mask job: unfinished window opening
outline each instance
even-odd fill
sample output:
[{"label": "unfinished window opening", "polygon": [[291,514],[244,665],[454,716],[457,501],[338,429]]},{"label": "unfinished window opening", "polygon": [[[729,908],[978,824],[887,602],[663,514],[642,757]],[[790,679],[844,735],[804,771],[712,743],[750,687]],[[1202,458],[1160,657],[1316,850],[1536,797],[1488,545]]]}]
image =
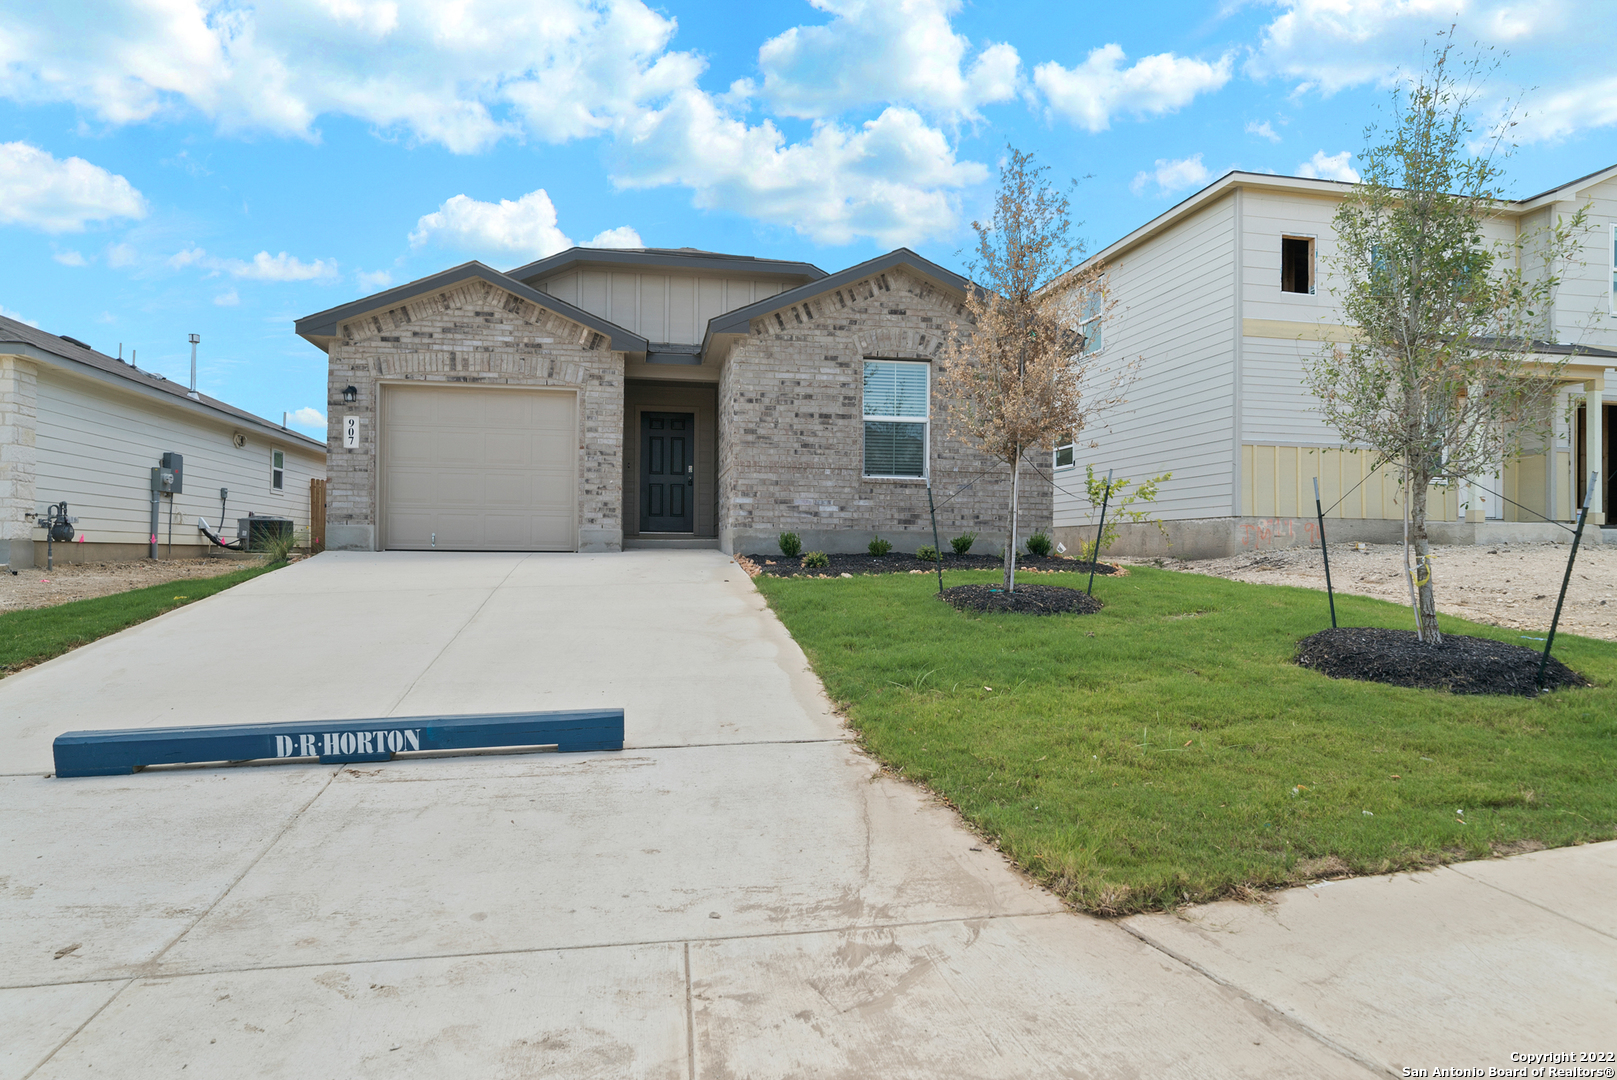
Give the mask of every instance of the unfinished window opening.
[{"label": "unfinished window opening", "polygon": [[1281,285],[1282,291],[1294,293],[1309,294],[1314,292],[1313,268],[1314,254],[1314,243],[1311,238],[1297,237],[1281,237],[1282,252]]}]

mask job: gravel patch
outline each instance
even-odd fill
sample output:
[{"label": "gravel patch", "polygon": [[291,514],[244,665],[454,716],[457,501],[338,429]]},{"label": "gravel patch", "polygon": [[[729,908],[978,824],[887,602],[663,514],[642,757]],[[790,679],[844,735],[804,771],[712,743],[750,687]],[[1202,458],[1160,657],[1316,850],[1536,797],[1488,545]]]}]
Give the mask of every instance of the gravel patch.
[{"label": "gravel patch", "polygon": [[1000,586],[982,585],[963,585],[943,589],[941,597],[957,609],[975,612],[1013,612],[1037,615],[1070,614],[1090,614],[1098,611],[1105,605],[1081,589],[1027,583],[1018,585],[1014,592],[1007,593]]},{"label": "gravel patch", "polygon": [[[1458,694],[1483,694],[1536,696],[1540,653],[1522,646],[1464,635],[1444,635],[1441,645],[1422,644],[1414,631],[1373,628],[1339,628],[1322,631],[1302,640],[1296,662],[1335,678],[1349,678],[1414,688],[1444,690]],[[1591,685],[1587,680],[1552,656],[1545,670],[1544,689]]]},{"label": "gravel patch", "polygon": [[[1434,583],[1438,612],[1542,636],[1550,624],[1570,549],[1566,543],[1494,544],[1434,547]],[[1558,631],[1617,642],[1617,543],[1591,543],[1587,530],[1579,551]],[[1318,547],[1249,552],[1222,559],[1196,561],[1129,559],[1121,561],[1256,583],[1292,585],[1324,591],[1323,563]],[[1332,544],[1330,550],[1332,577],[1337,593],[1363,595],[1408,606],[1401,545]]]}]

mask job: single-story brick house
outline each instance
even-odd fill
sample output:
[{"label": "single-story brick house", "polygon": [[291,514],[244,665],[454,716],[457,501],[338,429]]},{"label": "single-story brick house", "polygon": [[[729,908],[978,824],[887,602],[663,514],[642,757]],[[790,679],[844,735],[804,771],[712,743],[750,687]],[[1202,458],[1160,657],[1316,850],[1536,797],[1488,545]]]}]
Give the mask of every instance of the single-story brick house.
[{"label": "single-story brick house", "polygon": [[[1009,472],[951,435],[931,370],[948,325],[960,316],[966,281],[904,248],[830,275],[809,264],[678,249],[609,250],[576,248],[504,273],[476,261],[298,320],[295,331],[329,355],[330,393],[328,548],[617,551],[636,546],[707,546],[740,553],[773,553],[781,531],[798,532],[806,550],[859,551],[878,533],[906,551],[932,542],[927,486],[934,486],[943,541],[966,530],[983,534],[975,550],[998,551],[1007,515]],[[1019,536],[1050,528],[1052,489],[1025,463]]]},{"label": "single-story brick house", "polygon": [[[234,537],[236,520],[251,513],[291,519],[303,538],[311,529],[311,482],[325,477],[324,444],[79,342],[0,316],[0,561],[14,569],[47,565],[46,531],[37,525],[50,505],[66,502],[77,533],[74,544],[54,544],[54,560],[74,562],[139,559],[151,554],[156,534],[159,557],[196,557],[213,548],[198,530],[199,518],[217,530],[223,509],[231,521],[225,532]],[[158,493],[158,529],[152,530],[152,471],[168,453],[182,457],[180,490]]]}]

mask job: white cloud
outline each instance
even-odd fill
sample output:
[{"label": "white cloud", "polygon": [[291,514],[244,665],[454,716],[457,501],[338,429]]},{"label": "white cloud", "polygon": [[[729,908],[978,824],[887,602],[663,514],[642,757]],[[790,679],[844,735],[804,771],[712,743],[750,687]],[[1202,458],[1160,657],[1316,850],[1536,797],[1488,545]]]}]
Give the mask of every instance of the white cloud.
[{"label": "white cloud", "polygon": [[[476,152],[506,138],[554,142],[601,136],[618,186],[688,185],[696,204],[786,225],[825,243],[869,237],[909,244],[957,227],[959,189],[987,179],[981,164],[957,161],[952,140],[920,115],[958,120],[980,103],[1008,100],[1015,92],[1019,59],[1009,46],[989,45],[974,55],[948,24],[957,0],[900,0],[920,28],[889,48],[878,39],[886,28],[905,28],[887,12],[860,0],[823,0],[833,19],[760,56],[766,86],[713,95],[698,86],[706,62],[694,53],[670,50],[677,23],[638,0],[389,0],[287,0],[254,6],[226,0],[169,0],[112,6],[66,35],[51,4],[7,10],[0,39],[0,96],[27,103],[67,102],[101,123],[117,125],[198,113],[226,133],[259,133],[318,140],[320,117],[349,116],[408,142],[438,143],[456,153]],[[823,118],[801,142],[791,143],[772,122],[748,123],[743,114],[753,94],[808,115],[865,101],[918,98],[861,124]],[[836,78],[815,89],[816,65],[834,63],[818,30],[877,51],[845,58]],[[1122,107],[1159,112],[1165,98],[1136,89],[1121,95]],[[858,89],[855,70],[884,80],[866,92]]]},{"label": "white cloud", "polygon": [[1212,176],[1203,163],[1203,155],[1198,153],[1183,159],[1156,159],[1154,170],[1142,171],[1136,175],[1130,185],[1132,193],[1139,195],[1154,181],[1159,195],[1169,195],[1201,186]]},{"label": "white cloud", "polygon": [[197,266],[208,270],[213,274],[225,273],[240,279],[274,282],[284,282],[318,280],[334,280],[339,277],[338,265],[335,260],[316,259],[309,264],[283,251],[273,256],[262,250],[249,261],[211,256],[199,246],[179,251],[167,260],[169,266],[175,269]]},{"label": "white cloud", "polygon": [[82,267],[88,265],[87,260],[79,251],[69,249],[64,251],[58,251],[52,254],[53,260],[63,265],[74,267]]},{"label": "white cloud", "polygon": [[[41,148],[20,141],[0,144],[0,225],[16,224],[50,233],[81,232],[90,224],[121,218],[142,218],[147,212],[146,199],[125,179],[75,156],[61,161]],[[0,73],[4,72],[4,34],[0,32]]]},{"label": "white cloud", "polygon": [[1476,38],[1484,45],[1509,47],[1517,60],[1545,47],[1564,68],[1566,49],[1576,46],[1587,47],[1590,32],[1609,37],[1598,18],[1572,18],[1576,7],[1568,0],[1391,0],[1280,0],[1285,9],[1265,29],[1245,69],[1256,78],[1280,77],[1296,82],[1298,91],[1315,90],[1329,96],[1344,88],[1370,83],[1389,83],[1400,69],[1419,68],[1421,42],[1438,43],[1435,35],[1457,22],[1465,44]]},{"label": "white cloud", "polygon": [[1296,175],[1307,178],[1320,178],[1357,184],[1361,175],[1348,164],[1353,155],[1350,151],[1345,150],[1333,155],[1327,155],[1322,149],[1315,153],[1311,159],[1298,165]]},{"label": "white cloud", "polygon": [[1579,131],[1617,124],[1617,77],[1608,77],[1597,81],[1585,82],[1568,89],[1542,92],[1534,95],[1525,103],[1518,126],[1512,131],[1512,136],[1523,143],[1562,139]]},{"label": "white cloud", "polygon": [[392,284],[393,277],[392,273],[386,269],[372,272],[366,271],[356,272],[355,278],[360,287],[368,292],[375,292],[383,290]]},{"label": "white cloud", "polygon": [[573,246],[572,241],[557,227],[557,212],[545,189],[539,189],[514,200],[501,200],[497,203],[485,202],[460,194],[445,201],[437,211],[421,217],[408,238],[412,246],[419,247],[430,242],[493,258],[508,257],[529,260],[542,258]]},{"label": "white cloud", "polygon": [[628,226],[620,226],[615,228],[604,230],[585,242],[580,246],[592,248],[612,248],[623,249],[644,248],[644,242],[636,230]]},{"label": "white cloud", "polygon": [[935,116],[975,117],[978,105],[1014,99],[1018,89],[1019,54],[1010,44],[988,44],[968,65],[969,39],[954,32],[950,20],[961,8],[960,0],[809,0],[817,8],[834,16],[828,24],[794,27],[764,43],[757,57],[764,81],[757,91],[781,115],[804,118],[824,118],[857,106],[903,103]]},{"label": "white cloud", "polygon": [[790,145],[771,121],[752,127],[727,115],[710,96],[692,89],[639,119],[618,143],[613,178],[622,187],[647,187],[677,183],[693,188],[698,208],[728,210],[789,227],[819,243],[844,244],[864,235],[889,245],[911,244],[953,231],[960,221],[957,190],[986,181],[989,171],[979,163],[957,161],[948,139],[911,109],[892,107],[856,128],[826,121],[817,122],[809,139]]},{"label": "white cloud", "polygon": [[132,245],[125,243],[119,243],[108,246],[105,252],[105,257],[108,267],[121,268],[132,265],[137,261],[138,253]]},{"label": "white cloud", "polygon": [[1256,135],[1267,139],[1277,144],[1282,141],[1281,136],[1275,132],[1270,121],[1266,120],[1260,123],[1255,121],[1247,123],[1245,129],[1246,133]]},{"label": "white cloud", "polygon": [[8,308],[0,304],[0,317],[7,318],[27,325],[35,328],[39,328],[39,322],[27,318],[21,314]]},{"label": "white cloud", "polygon": [[1034,70],[1034,83],[1048,100],[1048,113],[1066,118],[1094,134],[1109,128],[1112,117],[1125,112],[1136,116],[1163,115],[1190,103],[1198,94],[1218,90],[1230,79],[1233,61],[1229,54],[1212,63],[1168,53],[1146,56],[1129,68],[1121,67],[1126,58],[1121,46],[1109,44],[1091,51],[1083,63],[1070,70],[1053,61],[1041,64]]},{"label": "white cloud", "polygon": [[312,407],[303,407],[291,412],[289,417],[291,425],[308,429],[317,429],[323,432],[327,426],[327,420],[325,415],[317,409]]},{"label": "white cloud", "polygon": [[224,293],[214,296],[213,303],[218,306],[227,307],[239,306],[240,301],[239,294],[234,288]]}]

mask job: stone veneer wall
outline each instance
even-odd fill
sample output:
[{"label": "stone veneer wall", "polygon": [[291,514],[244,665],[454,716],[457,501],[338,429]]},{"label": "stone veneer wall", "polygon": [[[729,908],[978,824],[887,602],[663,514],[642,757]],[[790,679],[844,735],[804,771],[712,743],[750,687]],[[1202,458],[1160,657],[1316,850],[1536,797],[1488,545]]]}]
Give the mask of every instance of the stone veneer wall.
[{"label": "stone veneer wall", "polygon": [[[327,547],[369,550],[376,548],[378,385],[389,381],[470,385],[572,388],[580,391],[578,490],[580,548],[589,552],[621,549],[624,359],[601,334],[488,283],[475,280],[416,297],[399,306],[343,322],[329,353],[330,406]],[[360,447],[342,448],[343,416],[360,416]],[[348,384],[358,389],[357,403],[344,406],[341,394]]]},{"label": "stone veneer wall", "polygon": [[[925,480],[863,478],[862,374],[864,358],[934,360],[950,322],[961,317],[960,300],[922,277],[890,270],[751,321],[748,339],[736,343],[720,373],[720,546],[728,552],[773,553],[781,530],[799,533],[807,550],[861,552],[877,532],[907,552],[932,541]],[[933,397],[930,455],[934,494],[939,503],[938,526],[943,544],[965,530],[981,534],[973,552],[1000,552],[1008,518],[1009,470],[948,434],[947,406]],[[1029,463],[1023,463],[1018,539],[1052,527],[1052,488]],[[959,487],[986,471],[970,488],[949,498]]]}]

